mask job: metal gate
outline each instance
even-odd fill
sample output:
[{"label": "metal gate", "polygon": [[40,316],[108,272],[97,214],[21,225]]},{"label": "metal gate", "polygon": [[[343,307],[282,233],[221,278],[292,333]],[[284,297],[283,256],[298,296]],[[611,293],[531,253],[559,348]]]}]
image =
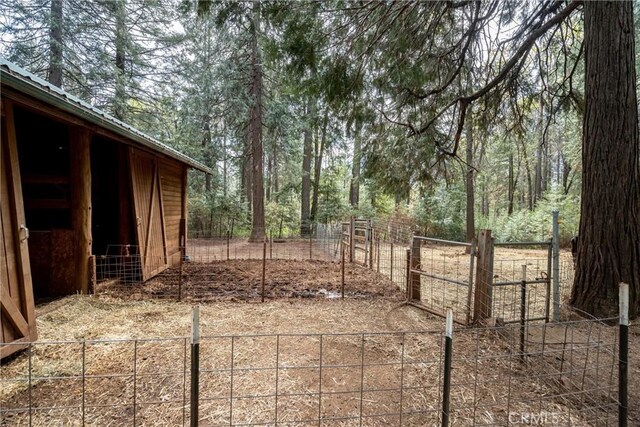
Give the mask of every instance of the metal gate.
[{"label": "metal gate", "polygon": [[550,315],[552,263],[552,241],[494,243],[491,292],[492,316],[508,323],[514,323],[522,321],[549,321]]},{"label": "metal gate", "polygon": [[439,316],[445,317],[447,309],[451,308],[454,314],[454,321],[461,324],[467,324],[471,323],[472,294],[474,278],[475,252],[475,242],[469,243],[444,240],[418,236],[414,236],[412,242],[410,267],[409,272],[408,300],[410,304],[417,306]]}]

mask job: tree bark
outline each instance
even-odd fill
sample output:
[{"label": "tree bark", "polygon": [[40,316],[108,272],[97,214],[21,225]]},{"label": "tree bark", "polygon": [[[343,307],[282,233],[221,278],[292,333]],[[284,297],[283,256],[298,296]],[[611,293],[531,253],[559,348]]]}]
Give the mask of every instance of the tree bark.
[{"label": "tree bark", "polygon": [[585,36],[585,110],[583,126],[581,217],[576,272],[570,303],[575,307],[597,317],[617,316],[618,312],[618,288],[620,281],[630,284],[630,317],[636,317],[640,309],[640,182],[638,120],[636,85],[633,5],[631,1],[584,2]]},{"label": "tree bark", "polygon": [[125,19],[126,19],[125,0],[116,0],[112,3],[116,21],[115,44],[116,51],[115,54],[115,86],[114,109],[114,115],[118,120],[126,121],[126,99],[125,76],[126,46],[126,41],[127,33]]},{"label": "tree bark", "polygon": [[228,174],[227,153],[226,132],[226,128],[223,132],[223,188],[223,196],[226,200],[228,192]]},{"label": "tree bark", "polygon": [[[469,107],[467,113],[465,125],[466,127],[466,163],[467,163],[466,178],[466,241],[470,243],[475,237],[475,207],[474,184],[474,171],[473,162],[474,140],[473,136],[472,109],[473,108]],[[467,253],[470,253],[470,247],[467,247]]]},{"label": "tree bark", "polygon": [[527,183],[527,196],[526,200],[527,204],[529,210],[532,211],[534,206],[534,188],[532,180],[531,168],[530,167],[528,155],[525,142],[521,140],[521,143],[523,152],[523,156],[525,163],[525,168]]},{"label": "tree bark", "polygon": [[307,99],[306,114],[307,125],[305,128],[303,138],[304,137],[302,171],[301,200],[301,221],[300,232],[302,236],[308,236],[311,229],[310,221],[311,179],[311,163],[313,142],[312,133],[312,124],[314,113],[314,101],[310,98]]},{"label": "tree bark", "polygon": [[322,128],[322,134],[318,145],[318,141],[316,140],[314,177],[313,182],[313,192],[311,208],[311,219],[314,223],[317,217],[320,186],[321,170],[324,151],[326,144],[328,121],[328,107],[325,107]]},{"label": "tree bark", "polygon": [[[212,141],[210,125],[211,119],[207,114],[203,118],[203,129],[202,142],[203,156],[205,164],[210,167],[213,166],[212,163],[211,152],[213,148],[211,144]],[[211,190],[211,174],[205,174],[205,190],[208,194]]]},{"label": "tree bark", "polygon": [[349,201],[351,206],[354,208],[358,208],[359,203],[360,185],[361,158],[362,138],[361,132],[362,124],[357,121],[355,128],[354,149],[353,154],[352,175],[350,185],[350,197]]},{"label": "tree bark", "polygon": [[62,87],[63,69],[63,0],[51,0],[50,19],[50,40],[49,38],[50,50],[48,76],[48,81],[55,86]]},{"label": "tree bark", "polygon": [[572,170],[572,166],[567,160],[565,155],[561,153],[562,167],[562,182],[564,194],[567,195],[571,187],[573,179],[569,179]]},{"label": "tree bark", "polygon": [[249,126],[249,132],[251,141],[252,163],[252,229],[250,241],[255,242],[263,241],[265,234],[264,205],[263,166],[262,118],[263,109],[262,100],[262,69],[260,53],[258,42],[258,35],[260,31],[260,2],[253,3],[253,21],[251,24],[251,48],[252,70],[250,94],[252,99],[252,104],[250,109]]},{"label": "tree bark", "polygon": [[514,170],[513,153],[510,151],[508,159],[508,215],[511,215],[513,213],[514,197],[515,189]]}]

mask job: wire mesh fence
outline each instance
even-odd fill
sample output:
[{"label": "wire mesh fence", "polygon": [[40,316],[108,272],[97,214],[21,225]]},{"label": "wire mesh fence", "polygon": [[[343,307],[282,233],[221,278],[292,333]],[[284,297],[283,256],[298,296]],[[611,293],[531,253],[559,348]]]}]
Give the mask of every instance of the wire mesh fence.
[{"label": "wire mesh fence", "polygon": [[[251,242],[245,238],[232,238],[229,233],[223,237],[208,237],[207,233],[194,231],[188,241],[182,262],[179,253],[171,259],[151,260],[140,256],[136,246],[112,247],[107,255],[97,257],[96,264],[98,283],[97,292],[110,292],[137,297],[189,299],[197,301],[264,299],[286,297],[338,297],[344,291],[348,297],[407,296],[407,282],[410,277],[416,291],[411,297],[413,303],[441,315],[449,308],[453,309],[458,323],[470,323],[474,307],[474,277],[483,267],[474,262],[474,245],[411,235],[406,226],[352,218],[349,222],[338,224],[318,224],[311,228],[308,236],[293,235],[277,238],[270,232],[262,242]],[[496,244],[491,266],[491,293],[492,315],[501,321],[518,323],[521,310],[521,265],[527,265],[526,320],[548,320],[553,308],[551,286],[552,278],[550,242],[531,242],[527,244]],[[567,300],[573,278],[573,264],[569,254],[561,254],[558,272],[558,305]],[[157,270],[162,273],[146,283],[142,279],[142,264],[164,265],[174,266]],[[414,239],[420,240],[420,245],[412,248]]]},{"label": "wire mesh fence", "polygon": [[[197,403],[199,424],[213,426],[324,425],[415,426],[442,425],[444,404],[447,400],[450,425],[516,425],[538,420],[538,424],[610,426],[618,423],[618,328],[608,325],[618,319],[581,320],[527,324],[523,333],[520,325],[510,324],[494,328],[462,328],[454,330],[450,369],[445,365],[444,331],[307,334],[219,335],[202,337],[199,342],[198,364],[194,366],[189,338],[39,342],[29,344],[27,350],[2,367],[0,399],[0,425],[189,425],[193,403]],[[192,377],[198,376],[197,394],[190,386]],[[450,388],[444,386],[446,372],[451,379]]]}]

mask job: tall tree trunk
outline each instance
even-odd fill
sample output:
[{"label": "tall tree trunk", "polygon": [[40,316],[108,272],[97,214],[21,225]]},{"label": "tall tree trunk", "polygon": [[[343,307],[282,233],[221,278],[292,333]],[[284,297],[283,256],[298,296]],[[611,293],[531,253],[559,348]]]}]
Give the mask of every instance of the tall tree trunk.
[{"label": "tall tree trunk", "polygon": [[226,200],[228,193],[228,173],[227,154],[226,131],[224,128],[223,133],[223,196]]},{"label": "tall tree trunk", "polygon": [[278,158],[277,154],[278,154],[277,146],[276,144],[273,148],[273,190],[275,194],[275,202],[278,203],[279,201],[279,189],[280,191],[279,185],[278,162]]},{"label": "tall tree trunk", "polygon": [[489,202],[488,198],[486,181],[486,177],[483,177],[481,187],[481,212],[482,216],[487,217],[489,214]]},{"label": "tall tree trunk", "polygon": [[52,84],[59,87],[62,87],[63,70],[63,0],[51,0],[50,19],[50,36],[49,41],[50,47],[49,66],[47,79]]},{"label": "tall tree trunk", "polygon": [[[467,165],[466,170],[465,184],[466,190],[466,241],[471,242],[475,237],[475,206],[474,183],[474,173],[473,160],[474,144],[473,131],[472,114],[473,116],[472,108],[468,108],[465,125],[466,127],[466,161]],[[470,251],[469,246],[466,250]]]},{"label": "tall tree trunk", "polygon": [[521,140],[523,158],[524,158],[527,183],[527,197],[526,201],[529,210],[532,211],[534,206],[534,187],[532,179],[532,175],[527,151],[525,142]]},{"label": "tall tree trunk", "polygon": [[272,175],[272,157],[267,152],[266,157],[266,162],[267,166],[266,171],[266,177],[265,196],[267,203],[271,201],[271,197]]},{"label": "tall tree trunk", "polygon": [[355,127],[354,147],[353,156],[352,173],[350,185],[350,196],[349,200],[350,204],[353,208],[358,208],[359,203],[360,185],[361,157],[362,141],[362,136],[361,134],[362,124],[357,120]]},{"label": "tall tree trunk", "polygon": [[535,156],[534,181],[533,206],[536,206],[541,197],[542,193],[542,147],[539,145],[536,147]]},{"label": "tall tree trunk", "polygon": [[250,213],[252,209],[252,193],[253,195],[252,186],[252,155],[247,155],[242,158],[241,165],[241,193],[242,197],[247,204],[247,208]]},{"label": "tall tree trunk", "polygon": [[540,108],[538,122],[538,142],[535,153],[535,172],[533,205],[535,206],[542,197],[544,176],[543,167],[543,146],[545,145],[544,136],[544,101],[542,95],[540,97]]},{"label": "tall tree trunk", "polygon": [[122,121],[126,120],[126,89],[125,84],[126,80],[125,73],[126,49],[127,38],[125,0],[114,0],[112,4],[114,10],[116,21],[115,44],[115,64],[116,68],[115,73],[115,86],[114,109],[114,116]]},{"label": "tall tree trunk", "polygon": [[510,151],[508,159],[508,215],[511,215],[513,213],[514,197],[515,190],[514,167],[513,153]]},{"label": "tall tree trunk", "polygon": [[316,139],[315,150],[314,172],[313,187],[313,192],[311,208],[311,221],[315,222],[317,218],[320,186],[321,171],[324,151],[325,150],[328,124],[328,114],[329,110],[327,106],[325,108],[322,126],[322,132],[320,140]]},{"label": "tall tree trunk", "polygon": [[253,190],[252,181],[252,167],[253,161],[250,130],[250,126],[246,126],[244,133],[244,147],[241,168],[241,181],[242,195],[247,203],[248,212],[251,212],[253,204],[252,201]]},{"label": "tall tree trunk", "polygon": [[310,97],[307,99],[306,114],[307,125],[305,128],[303,138],[304,139],[303,148],[302,176],[301,195],[301,221],[300,232],[303,237],[309,235],[311,229],[310,218],[311,173],[311,162],[313,145],[312,128],[312,123],[315,110],[314,102]]},{"label": "tall tree trunk", "polygon": [[[212,150],[211,143],[212,141],[210,125],[211,118],[207,114],[203,118],[203,131],[202,142],[203,156],[205,164],[210,167],[212,166],[211,152]],[[211,191],[211,178],[212,178],[210,174],[205,174],[205,190],[207,194]]]},{"label": "tall tree trunk", "polygon": [[618,284],[624,282],[630,285],[630,304],[631,318],[640,312],[640,184],[638,119],[636,85],[633,2],[628,1],[584,2],[585,36],[585,111],[583,124],[582,179],[581,213],[576,273],[570,304],[597,317],[618,315]]},{"label": "tall tree trunk", "polygon": [[252,229],[250,241],[255,242],[262,241],[265,236],[264,205],[263,166],[262,116],[262,77],[263,79],[260,53],[258,43],[258,35],[260,31],[260,11],[261,3],[256,1],[253,5],[253,21],[251,24],[251,49],[252,69],[250,95],[252,100],[252,104],[250,108],[249,127],[249,132],[251,141],[252,155],[252,200],[253,204],[252,215]]},{"label": "tall tree trunk", "polygon": [[543,139],[542,160],[542,174],[541,193],[542,195],[548,190],[551,179],[552,166],[551,159],[549,155],[549,142]]},{"label": "tall tree trunk", "polygon": [[571,187],[573,179],[570,179],[570,175],[572,170],[572,166],[567,160],[563,153],[561,154],[562,164],[562,183],[564,194],[567,195]]}]

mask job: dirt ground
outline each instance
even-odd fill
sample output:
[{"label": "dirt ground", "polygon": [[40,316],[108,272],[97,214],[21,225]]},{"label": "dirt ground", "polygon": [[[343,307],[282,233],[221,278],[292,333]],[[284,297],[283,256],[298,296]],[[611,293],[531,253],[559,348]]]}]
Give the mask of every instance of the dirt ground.
[{"label": "dirt ground", "polygon": [[[437,425],[442,376],[442,320],[391,299],[349,299],[303,298],[253,302],[216,302],[201,304],[201,426],[274,422],[276,415],[281,425],[317,425],[319,415],[325,419],[323,426],[359,425],[358,414],[363,413],[365,426],[399,425],[399,408],[403,410],[402,426]],[[3,388],[0,392],[0,406],[5,409],[18,408],[33,402],[32,425],[132,425],[135,415],[136,425],[188,425],[190,303],[161,300],[131,300],[102,295],[94,297],[74,296],[39,307],[38,327],[42,344],[32,347],[31,372],[33,387],[27,388],[28,356],[25,352],[2,367]],[[577,392],[565,389],[574,383],[558,384],[549,374],[561,364],[558,353],[545,358],[533,355],[526,369],[519,368],[517,355],[508,353],[508,344],[517,334],[509,329],[507,338],[498,331],[461,329],[454,334],[452,425],[482,425],[492,420],[498,425],[504,425],[506,414],[531,410],[561,414],[562,420],[577,426],[605,425],[606,410],[615,415],[615,407],[580,410],[590,400]],[[581,355],[596,359],[594,347],[564,353],[566,375],[580,376]],[[29,423],[25,412],[3,413],[0,425],[21,425]],[[576,344],[597,329],[590,326],[573,330],[571,338]],[[598,334],[598,340],[609,340],[613,336],[605,331]],[[631,377],[638,375],[638,363],[631,365]],[[532,328],[528,339],[533,342],[539,337]],[[603,383],[614,384],[603,369]],[[562,338],[562,331],[549,335],[554,340]],[[545,398],[563,391],[565,398]],[[596,358],[602,363],[607,353],[601,351]],[[84,402],[85,419],[81,418],[80,402]],[[232,388],[234,399],[228,399]]]},{"label": "dirt ground", "polygon": [[[99,287],[97,293],[136,299],[159,298],[177,298],[179,292],[186,301],[210,302],[215,301],[243,301],[260,300],[262,295],[262,260],[244,260],[216,261],[201,263],[192,262],[183,264],[182,287],[180,291],[180,272],[178,268],[171,269],[144,283],[122,286],[115,284]],[[342,275],[341,264],[336,262],[312,260],[278,260],[265,261],[265,299],[288,298],[342,298]],[[376,272],[354,264],[345,264],[345,298],[389,298],[400,301],[404,295],[394,283]]]},{"label": "dirt ground", "polygon": [[[277,425],[368,426],[404,425],[416,426],[437,425],[441,405],[443,353],[442,338],[444,320],[402,303],[402,250],[397,260],[380,258],[380,272],[349,264],[345,271],[345,299],[341,299],[341,264],[329,261],[280,259],[266,261],[265,302],[260,304],[262,261],[249,259],[185,264],[181,302],[177,300],[178,269],[170,270],[143,285],[101,287],[95,296],[72,296],[37,307],[39,339],[30,349],[1,365],[0,425],[184,425],[189,423],[190,322],[192,305],[199,304],[202,341],[200,345],[200,425]],[[615,392],[614,351],[617,328],[586,324],[563,330],[546,329],[540,323],[527,329],[527,344],[532,353],[526,365],[521,365],[517,352],[517,329],[459,329],[455,332],[450,425],[507,425],[511,413],[557,414],[560,425],[589,426],[613,425],[617,411],[607,392]],[[630,365],[630,425],[640,425],[640,361],[640,328],[632,326]],[[423,260],[434,259],[433,271],[462,278],[463,252],[432,252],[423,254]],[[511,253],[513,266],[520,262],[522,251]],[[394,272],[394,282],[385,277],[385,267]],[[533,264],[541,252],[533,252],[528,258]],[[555,351],[535,354],[546,345]]]}]

